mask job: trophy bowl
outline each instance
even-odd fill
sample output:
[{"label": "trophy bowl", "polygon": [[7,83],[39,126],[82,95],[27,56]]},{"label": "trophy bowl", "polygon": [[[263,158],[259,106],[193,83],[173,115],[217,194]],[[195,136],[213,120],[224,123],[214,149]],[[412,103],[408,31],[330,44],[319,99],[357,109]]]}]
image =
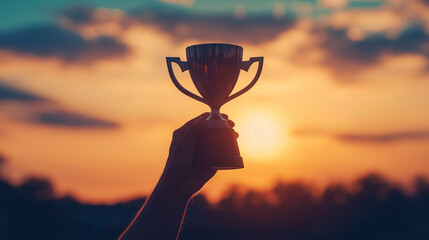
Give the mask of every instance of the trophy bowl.
[{"label": "trophy bowl", "polygon": [[[208,44],[203,44],[193,45],[186,48],[187,63],[176,57],[166,57],[169,74],[175,86],[184,94],[192,98],[208,105],[211,109],[206,128],[201,134],[195,145],[193,164],[197,167],[206,167],[220,169],[230,169],[243,168],[244,166],[242,158],[240,154],[235,132],[228,124],[227,120],[223,118],[220,112],[220,107],[229,101],[243,94],[253,87],[259,78],[262,70],[263,62],[263,57],[253,57],[246,61],[242,61],[243,48],[237,45],[218,43],[212,43]],[[172,62],[176,62],[183,71],[189,70],[191,78],[201,96],[194,94],[183,87],[176,78],[172,66]],[[230,96],[237,82],[241,69],[247,71],[254,62],[259,62],[257,72],[253,80],[244,88]]]},{"label": "trophy bowl", "polygon": [[186,52],[189,68],[190,76],[198,91],[211,108],[218,109],[223,105],[234,88],[239,76],[241,68],[243,49],[241,46],[226,44],[201,44],[187,47]]}]

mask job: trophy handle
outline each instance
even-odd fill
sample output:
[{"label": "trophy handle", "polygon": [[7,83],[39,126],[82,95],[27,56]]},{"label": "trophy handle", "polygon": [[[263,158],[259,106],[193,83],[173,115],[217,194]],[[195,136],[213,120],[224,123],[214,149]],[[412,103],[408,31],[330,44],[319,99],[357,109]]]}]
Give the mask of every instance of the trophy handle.
[{"label": "trophy handle", "polygon": [[257,72],[254,78],[250,83],[250,84],[241,90],[228,97],[225,103],[241,95],[246,92],[254,86],[258,80],[260,76],[262,70],[263,62],[263,57],[253,57],[248,60],[250,61],[243,61],[241,66],[241,70],[242,69],[247,72],[252,64],[255,62],[258,62],[258,67]]},{"label": "trophy handle", "polygon": [[191,92],[186,89],[180,84],[175,76],[172,66],[172,62],[174,62],[178,64],[182,72],[189,70],[189,66],[187,62],[185,62],[181,61],[179,57],[166,57],[167,65],[169,74],[174,84],[181,92],[190,97],[194,99],[204,103],[207,104],[205,100],[201,97]]}]

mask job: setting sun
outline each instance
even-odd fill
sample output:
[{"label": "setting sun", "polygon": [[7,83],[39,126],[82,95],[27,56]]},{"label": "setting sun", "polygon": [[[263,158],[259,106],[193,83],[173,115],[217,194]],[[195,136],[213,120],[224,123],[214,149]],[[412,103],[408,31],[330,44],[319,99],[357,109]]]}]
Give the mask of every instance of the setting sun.
[{"label": "setting sun", "polygon": [[264,112],[259,112],[255,111],[255,112],[244,114],[236,128],[238,133],[240,134],[239,143],[243,154],[251,158],[258,159],[264,159],[275,156],[284,146],[285,138],[285,131],[283,126],[274,115]]}]

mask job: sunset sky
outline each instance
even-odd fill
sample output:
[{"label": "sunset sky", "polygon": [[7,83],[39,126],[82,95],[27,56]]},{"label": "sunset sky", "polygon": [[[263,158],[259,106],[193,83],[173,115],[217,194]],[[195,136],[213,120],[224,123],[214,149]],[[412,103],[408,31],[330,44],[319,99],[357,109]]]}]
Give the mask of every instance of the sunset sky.
[{"label": "sunset sky", "polygon": [[[204,191],[214,198],[232,184],[261,188],[268,187],[280,179],[301,179],[321,185],[335,181],[350,181],[370,171],[377,172],[404,184],[410,183],[417,174],[429,176],[429,0],[275,0],[216,0],[144,0],[96,0],[78,1],[64,0],[14,1],[0,0],[0,152],[7,159],[6,174],[17,182],[28,174],[50,178],[61,195],[70,193],[85,201],[108,202],[149,193],[158,179],[165,163],[172,132],[190,119],[210,109],[206,106],[184,95],[175,88],[167,73],[165,57],[179,57],[186,61],[185,47],[199,43],[222,42],[244,46],[244,61],[251,57],[264,56],[264,66],[260,80],[249,92],[225,105],[221,110],[235,121],[245,168],[240,170],[220,171],[206,186]],[[242,72],[236,90],[244,87],[256,73],[256,64],[247,72]],[[178,66],[174,66],[179,80],[189,89],[195,92],[188,72],[181,73]]]}]

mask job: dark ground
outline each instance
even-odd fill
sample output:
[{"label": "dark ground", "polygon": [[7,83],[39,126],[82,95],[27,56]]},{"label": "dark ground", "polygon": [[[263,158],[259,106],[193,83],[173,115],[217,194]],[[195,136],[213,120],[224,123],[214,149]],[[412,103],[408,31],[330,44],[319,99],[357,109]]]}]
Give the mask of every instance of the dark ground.
[{"label": "dark ground", "polygon": [[[423,178],[416,178],[413,193],[407,193],[401,188],[377,174],[369,174],[355,182],[353,187],[346,187],[342,185],[333,185],[324,189],[323,194],[315,196],[311,187],[299,182],[285,182],[276,184],[270,191],[264,193],[251,190],[243,190],[238,187],[232,187],[217,204],[210,204],[203,195],[196,196],[189,205],[180,239],[260,239],[267,240],[276,239],[299,240],[338,240],[352,239],[367,240],[390,240],[403,239],[412,240],[429,239],[429,182]],[[12,185],[0,174],[0,240],[7,240],[73,240],[101,240],[116,239],[131,220],[144,202],[144,198],[132,200],[112,205],[96,205],[81,203],[70,197],[57,198],[49,180],[38,178],[29,178],[17,187]]]}]

